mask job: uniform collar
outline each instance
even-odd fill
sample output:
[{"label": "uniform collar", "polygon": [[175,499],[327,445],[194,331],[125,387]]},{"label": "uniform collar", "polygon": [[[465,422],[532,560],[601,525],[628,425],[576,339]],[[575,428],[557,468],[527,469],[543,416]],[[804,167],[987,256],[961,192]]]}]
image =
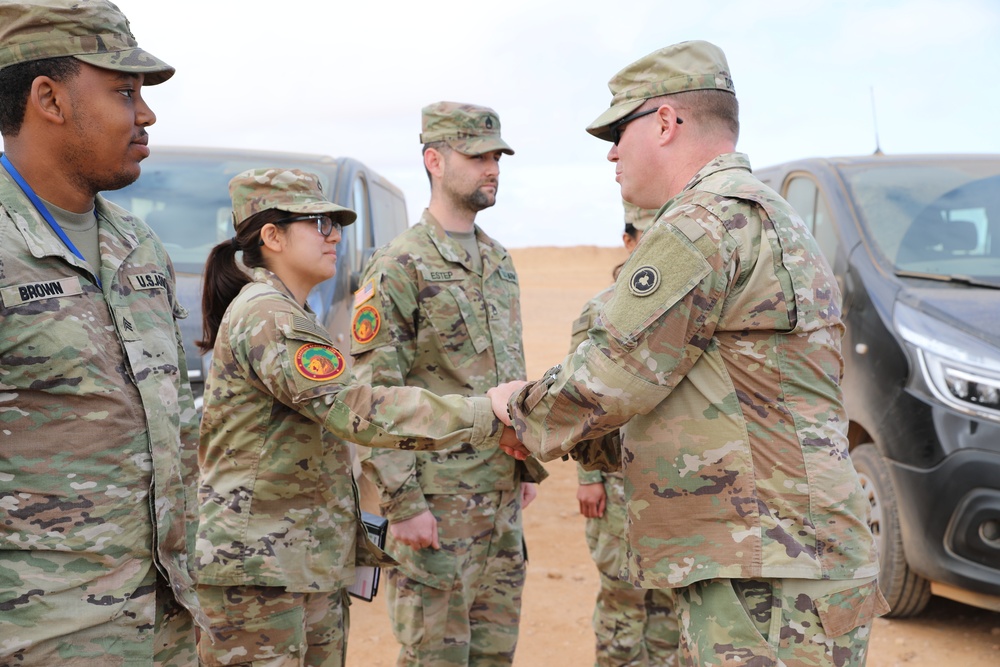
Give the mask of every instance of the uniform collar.
[{"label": "uniform collar", "polygon": [[299,304],[292,293],[278,276],[269,270],[263,267],[256,267],[251,270],[251,279],[253,283],[259,283],[267,285],[271,287],[301,307],[309,313],[313,313],[307,302],[304,306]]},{"label": "uniform collar", "polygon": [[708,177],[719,172],[727,170],[736,169],[751,171],[750,163],[748,158],[745,154],[739,153],[726,153],[715,157],[699,170],[684,188],[684,191],[693,189],[702,181]]},{"label": "uniform collar", "polygon": [[[437,250],[445,260],[459,264],[471,272],[473,268],[467,263],[467,254],[464,248],[455,239],[451,238],[429,210],[425,209],[420,220],[426,227],[429,237]],[[474,231],[476,239],[482,250],[483,268],[484,276],[496,268],[507,256],[506,250],[474,224]]]},{"label": "uniform collar", "polygon": [[700,169],[685,186],[682,190],[660,207],[654,219],[659,219],[665,211],[671,208],[681,198],[691,191],[697,189],[698,185],[710,176],[728,170],[740,170],[751,171],[749,160],[745,154],[739,153],[726,153],[715,157]]},{"label": "uniform collar", "polygon": [[[69,263],[86,271],[87,267],[61,242],[11,177],[4,169],[0,169],[0,201],[11,216],[15,226],[22,235],[29,250],[35,258],[48,256],[61,257]],[[98,228],[105,231],[113,230],[119,238],[121,243],[130,250],[138,247],[139,241],[133,230],[119,225],[117,221],[119,217],[132,215],[122,210],[114,210],[107,200],[98,194],[95,200],[95,210],[98,220]]]}]

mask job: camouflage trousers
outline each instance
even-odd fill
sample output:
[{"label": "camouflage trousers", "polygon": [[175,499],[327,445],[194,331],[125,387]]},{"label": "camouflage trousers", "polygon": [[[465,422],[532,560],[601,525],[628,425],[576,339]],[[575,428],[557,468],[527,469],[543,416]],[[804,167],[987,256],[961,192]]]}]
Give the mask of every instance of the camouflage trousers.
[{"label": "camouflage trousers", "polygon": [[767,667],[814,667],[818,666],[861,667],[865,664],[872,620],[889,610],[874,579],[831,581],[791,579],[745,580],[715,579],[697,582],[687,587],[676,589],[682,664],[694,667],[712,666]]},{"label": "camouflage trousers", "polygon": [[593,618],[593,627],[596,638],[595,667],[673,667],[677,666],[678,626],[674,612],[673,591],[669,589],[638,589],[630,582],[620,580],[618,576],[625,557],[624,526],[626,509],[623,479],[616,475],[605,475],[603,482],[606,496],[605,516],[587,519],[586,538],[591,555],[599,571],[601,587],[597,597]]},{"label": "camouflage trousers", "polygon": [[394,633],[401,646],[397,666],[488,667],[511,665],[516,646],[525,566],[520,507],[520,490],[498,492],[438,495],[427,496],[427,502],[438,523],[440,549],[413,549],[389,540],[387,551],[401,563],[387,572],[386,596]]},{"label": "camouflage trousers", "polygon": [[[112,600],[110,604],[100,605],[100,620],[83,612],[86,606],[78,604],[83,598],[94,599],[94,594],[82,595],[80,589],[72,588],[48,597],[47,612],[35,619],[22,620],[9,610],[0,612],[0,667],[51,667],[57,665],[80,667],[197,667],[194,622],[189,612],[177,602],[167,582],[159,575],[151,560],[145,560],[147,572],[134,592],[125,600]],[[45,638],[36,641],[32,636],[33,631],[45,631]],[[9,558],[2,565],[9,566]]]},{"label": "camouflage trousers", "polygon": [[211,632],[203,632],[198,643],[198,652],[202,665],[209,667],[344,667],[346,654],[346,640],[349,627],[349,601],[344,588],[332,592],[310,593],[289,592],[280,587],[244,586],[206,586],[197,587],[199,600],[211,624]]}]

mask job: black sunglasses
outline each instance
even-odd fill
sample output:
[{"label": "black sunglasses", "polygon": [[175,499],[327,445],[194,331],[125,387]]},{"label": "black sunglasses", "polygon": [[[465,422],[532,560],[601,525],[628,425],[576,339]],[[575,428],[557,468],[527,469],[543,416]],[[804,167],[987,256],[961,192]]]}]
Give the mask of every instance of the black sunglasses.
[{"label": "black sunglasses", "polygon": [[[626,125],[634,120],[658,111],[658,107],[627,116],[614,123],[610,126],[610,131],[613,144],[617,146]],[[683,120],[678,116],[675,123],[682,124]]]}]

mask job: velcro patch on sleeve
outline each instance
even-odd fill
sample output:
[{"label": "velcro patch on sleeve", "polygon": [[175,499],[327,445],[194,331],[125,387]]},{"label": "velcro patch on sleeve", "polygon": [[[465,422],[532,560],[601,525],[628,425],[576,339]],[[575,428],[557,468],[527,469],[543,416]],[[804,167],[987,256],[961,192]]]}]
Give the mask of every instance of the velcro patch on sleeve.
[{"label": "velcro patch on sleeve", "polygon": [[294,315],[291,321],[291,331],[288,335],[293,337],[297,334],[305,334],[317,338],[321,341],[330,342],[330,336],[329,332],[322,328],[313,319],[299,315]]},{"label": "velcro patch on sleeve", "polygon": [[632,294],[638,297],[643,297],[651,295],[657,290],[660,284],[660,276],[659,272],[655,266],[646,265],[638,268],[634,271],[629,279],[629,289]]},{"label": "velcro patch on sleeve", "polygon": [[382,321],[381,315],[376,307],[371,304],[365,304],[360,307],[355,309],[351,330],[353,340],[360,345],[365,345],[373,341],[376,337],[381,329]]},{"label": "velcro patch on sleeve", "polygon": [[347,367],[344,357],[337,349],[331,346],[312,343],[307,343],[300,346],[295,353],[293,363],[294,367],[304,378],[317,382],[327,382],[340,376]]},{"label": "velcro patch on sleeve", "polygon": [[704,254],[683,235],[667,226],[657,227],[657,233],[646,239],[623,270],[616,284],[615,293],[603,312],[602,319],[607,327],[622,339],[629,338],[653,318],[675,305],[711,272],[711,267]]},{"label": "velcro patch on sleeve", "polygon": [[356,309],[374,297],[375,293],[375,281],[374,278],[368,280],[359,290],[355,292],[353,306]]}]

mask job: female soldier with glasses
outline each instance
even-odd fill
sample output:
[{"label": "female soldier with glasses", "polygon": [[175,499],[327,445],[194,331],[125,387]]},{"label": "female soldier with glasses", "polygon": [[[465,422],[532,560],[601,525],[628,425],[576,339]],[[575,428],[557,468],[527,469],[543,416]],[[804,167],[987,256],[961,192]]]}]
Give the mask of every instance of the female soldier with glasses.
[{"label": "female soldier with glasses", "polygon": [[[291,169],[256,169],[237,175],[230,183],[236,237],[214,247],[207,261],[203,294],[203,350],[214,352],[206,384],[199,454],[199,518],[195,553],[199,598],[211,622],[211,633],[202,633],[198,654],[205,665],[344,665],[348,610],[345,588],[353,582],[356,566],[392,562],[367,540],[361,520],[346,439],[369,446],[432,450],[486,436],[496,445],[504,431],[485,398],[439,397],[416,387],[373,387],[357,383],[325,330],[319,326],[305,302],[311,288],[334,275],[342,226],[354,223],[356,213],[326,200],[315,175]],[[237,252],[250,274],[238,266]]]}]

